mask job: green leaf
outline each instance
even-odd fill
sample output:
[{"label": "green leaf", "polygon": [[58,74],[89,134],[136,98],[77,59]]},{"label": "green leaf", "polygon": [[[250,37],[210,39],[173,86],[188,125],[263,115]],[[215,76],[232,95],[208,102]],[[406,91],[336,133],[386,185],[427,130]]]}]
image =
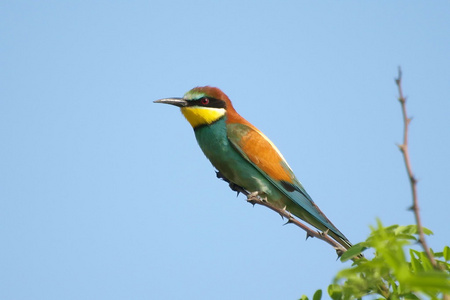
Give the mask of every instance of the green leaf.
[{"label": "green leaf", "polygon": [[417,232],[417,226],[413,225],[409,225],[407,226],[398,226],[394,231],[395,234],[398,235],[402,234],[409,235],[416,234]]},{"label": "green leaf", "polygon": [[429,229],[424,227],[422,228],[425,235],[433,235],[433,232]]},{"label": "green leaf", "polygon": [[342,299],[342,288],[340,285],[336,284],[332,284],[328,286],[328,293],[330,297],[334,300],[338,300]]},{"label": "green leaf", "polygon": [[443,256],[445,260],[446,261],[450,261],[450,247],[446,246],[445,245],[443,252]]},{"label": "green leaf", "polygon": [[409,276],[403,279],[405,283],[414,288],[414,290],[429,293],[439,292],[444,293],[450,293],[450,279],[448,274],[444,272],[434,271],[427,271],[429,272],[424,272],[417,274]]},{"label": "green leaf", "polygon": [[416,256],[415,254],[419,255],[418,254],[416,250],[410,249],[411,261],[411,267],[414,273],[420,272],[424,270],[423,266],[422,266],[420,261]]},{"label": "green leaf", "polygon": [[321,300],[322,296],[322,290],[320,289],[318,290],[317,290],[313,296],[313,300]]},{"label": "green leaf", "polygon": [[298,300],[309,300],[309,299],[306,295],[302,295],[300,299]]},{"label": "green leaf", "polygon": [[414,250],[415,249],[410,249],[410,254],[411,256],[415,256],[415,257],[419,258],[420,254],[420,251]]},{"label": "green leaf", "polygon": [[[398,229],[399,225],[395,224],[387,227],[384,227],[386,231],[395,231],[397,227]],[[382,228],[383,226],[380,220],[378,218],[377,223],[379,226],[379,228]]]},{"label": "green leaf", "polygon": [[345,252],[342,255],[340,259],[343,262],[353,258],[353,257],[357,256],[367,249],[367,248],[365,245],[365,243],[359,243],[353,246]]},{"label": "green leaf", "polygon": [[410,300],[420,300],[420,298],[416,295],[413,293],[412,292],[408,293],[402,294],[403,299]]},{"label": "green leaf", "polygon": [[434,267],[432,265],[425,252],[421,252],[419,257],[422,263],[423,269],[426,271],[434,270]]},{"label": "green leaf", "polygon": [[444,257],[444,256],[443,252],[433,252],[434,257],[437,258]]}]

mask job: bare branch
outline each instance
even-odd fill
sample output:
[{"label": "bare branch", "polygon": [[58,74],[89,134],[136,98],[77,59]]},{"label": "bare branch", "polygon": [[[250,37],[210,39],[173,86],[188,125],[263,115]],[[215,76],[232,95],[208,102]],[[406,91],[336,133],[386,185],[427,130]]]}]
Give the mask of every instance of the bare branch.
[{"label": "bare branch", "polygon": [[258,204],[266,207],[276,212],[288,220],[285,224],[294,224],[302,229],[306,231],[307,238],[314,237],[324,241],[333,247],[336,251],[339,257],[347,250],[328,235],[326,231],[324,232],[320,232],[312,229],[303,223],[301,222],[285,209],[281,209],[273,205],[264,198],[259,197],[257,193],[252,193],[247,195],[247,201],[253,205]]},{"label": "bare branch", "polygon": [[418,233],[419,237],[419,241],[427,256],[430,261],[435,268],[439,269],[436,262],[434,257],[431,252],[426,242],[422,224],[419,211],[418,199],[417,190],[417,180],[414,175],[412,169],[409,153],[408,146],[408,140],[409,126],[412,119],[408,117],[406,107],[406,99],[403,94],[402,87],[402,74],[401,69],[399,66],[398,76],[395,80],[396,84],[398,88],[399,95],[398,99],[401,105],[404,126],[403,135],[403,143],[398,146],[403,156],[407,173],[410,183],[412,193],[412,197],[413,203],[411,209],[413,210],[417,226]]},{"label": "bare branch", "polygon": [[[287,220],[285,224],[294,224],[302,229],[306,231],[306,239],[310,237],[314,237],[324,241],[333,247],[338,255],[340,257],[346,250],[345,248],[327,234],[327,232],[320,232],[309,227],[301,222],[290,213],[285,208],[281,209],[275,206],[265,199],[260,197],[257,192],[251,193],[241,187],[236,185],[232,183],[227,179],[219,172],[215,175],[219,178],[229,183],[230,188],[238,193],[241,193],[247,196],[247,201],[253,205],[258,204],[266,207],[280,214],[282,218],[286,218]],[[353,259],[359,258],[358,256]]]}]

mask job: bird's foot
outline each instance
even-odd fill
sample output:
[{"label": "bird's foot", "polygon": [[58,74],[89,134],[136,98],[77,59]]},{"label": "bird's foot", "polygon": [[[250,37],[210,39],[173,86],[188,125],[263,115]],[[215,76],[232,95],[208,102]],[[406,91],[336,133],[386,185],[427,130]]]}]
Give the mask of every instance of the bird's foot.
[{"label": "bird's foot", "polygon": [[249,194],[247,190],[246,190],[242,187],[234,183],[229,180],[219,171],[216,172],[216,177],[223,180],[229,184],[230,189],[231,189],[236,192],[238,197],[240,193],[247,195]]},{"label": "bird's foot", "polygon": [[237,192],[237,195],[238,197],[240,193],[245,194],[243,195],[248,195],[248,191],[247,191],[242,187],[234,183],[230,182],[229,185],[229,186],[233,191]]},{"label": "bird's foot", "polygon": [[293,215],[287,210],[287,206],[283,206],[285,207],[281,210],[283,211],[279,213],[282,218],[282,219],[287,218],[287,220],[285,224],[282,225],[292,224],[295,223],[295,219]]},{"label": "bird's foot", "polygon": [[216,177],[223,180],[228,183],[230,183],[230,182],[220,171],[216,171]]},{"label": "bird's foot", "polygon": [[258,197],[259,193],[260,192],[257,191],[253,192],[247,195],[247,202],[251,203],[254,206],[259,200],[260,202],[259,195]]},{"label": "bird's foot", "polygon": [[247,202],[248,202],[254,205],[257,203],[259,203],[264,202],[262,203],[268,202],[267,197],[262,195],[264,195],[264,193],[262,192],[257,191],[247,194]]},{"label": "bird's foot", "polygon": [[318,231],[319,235],[323,237],[327,237],[328,235],[329,229],[328,229],[324,231]]}]

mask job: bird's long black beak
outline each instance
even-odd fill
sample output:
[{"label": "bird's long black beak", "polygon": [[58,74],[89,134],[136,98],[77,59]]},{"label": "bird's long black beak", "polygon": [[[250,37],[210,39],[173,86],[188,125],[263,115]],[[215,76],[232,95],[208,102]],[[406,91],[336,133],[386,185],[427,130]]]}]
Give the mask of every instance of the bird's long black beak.
[{"label": "bird's long black beak", "polygon": [[188,105],[188,103],[185,99],[181,98],[163,98],[165,99],[160,99],[153,102],[156,103],[162,103],[169,104],[180,107],[184,107]]}]

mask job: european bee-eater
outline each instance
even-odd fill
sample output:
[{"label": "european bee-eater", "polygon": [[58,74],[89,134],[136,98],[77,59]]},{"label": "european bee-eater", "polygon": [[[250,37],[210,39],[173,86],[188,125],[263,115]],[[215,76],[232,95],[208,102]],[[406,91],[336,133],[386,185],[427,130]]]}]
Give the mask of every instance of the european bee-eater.
[{"label": "european bee-eater", "polygon": [[180,107],[182,113],[193,128],[198,143],[205,155],[216,169],[232,184],[236,185],[250,192],[257,192],[274,206],[286,210],[320,230],[327,231],[330,236],[347,249],[352,246],[347,238],[337,229],[312,200],[289,166],[280,152],[276,147],[265,135],[236,112],[229,98],[218,88],[206,86],[204,87],[197,87],[189,91],[181,98],[167,98],[154,101],[156,103],[165,103]]}]

